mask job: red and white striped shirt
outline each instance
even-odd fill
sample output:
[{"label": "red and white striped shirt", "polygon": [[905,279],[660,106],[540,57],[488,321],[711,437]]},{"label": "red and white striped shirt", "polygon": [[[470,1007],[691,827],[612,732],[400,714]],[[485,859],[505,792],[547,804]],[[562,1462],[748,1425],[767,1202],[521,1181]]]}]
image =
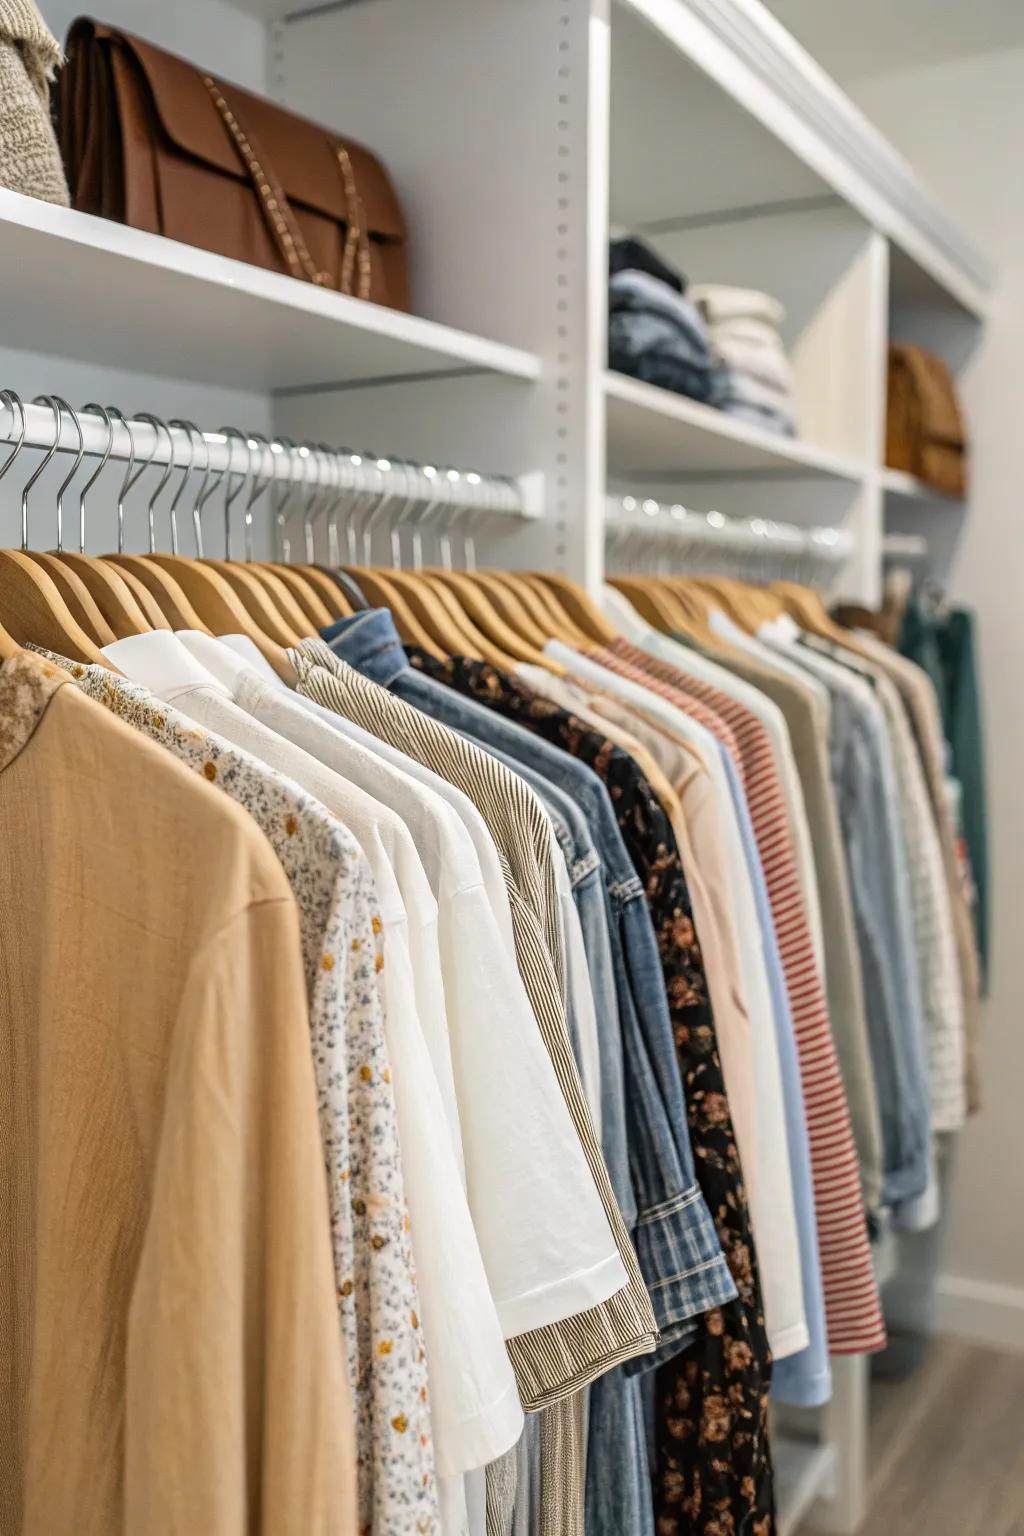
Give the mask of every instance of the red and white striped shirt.
[{"label": "red and white striped shirt", "polygon": [[823,983],[816,961],[790,833],[783,792],[768,732],[750,711],[721,690],[656,659],[619,638],[592,657],[611,671],[646,687],[705,726],[730,753],[742,780],[766,882],[793,1018],[807,1120],[830,1353],[869,1353],[884,1347],[886,1337],[865,1220],[858,1164],[846,1097],[834,1045]]}]

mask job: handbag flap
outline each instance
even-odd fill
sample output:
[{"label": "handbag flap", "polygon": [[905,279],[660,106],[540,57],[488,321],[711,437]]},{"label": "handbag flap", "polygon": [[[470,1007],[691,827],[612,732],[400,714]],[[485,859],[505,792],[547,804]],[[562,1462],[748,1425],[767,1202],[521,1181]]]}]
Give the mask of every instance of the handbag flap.
[{"label": "handbag flap", "polygon": [[[242,129],[250,131],[292,204],[302,205],[338,222],[346,224],[349,212],[337,149],[341,144],[349,154],[367,231],[380,238],[399,241],[406,237],[403,216],[385,169],[370,151],[235,85],[217,80]],[[129,51],[145,77],[163,131],[177,149],[223,173],[242,179],[249,178],[233,139],[223,121],[204,82],[203,72],[187,61],[129,33],[97,24],[95,32]]]},{"label": "handbag flap", "polygon": [[925,349],[908,344],[894,344],[891,349],[891,369],[903,371],[908,386],[914,395],[919,415],[921,436],[962,449],[966,446],[965,424],[958,404],[950,371],[943,359]]}]

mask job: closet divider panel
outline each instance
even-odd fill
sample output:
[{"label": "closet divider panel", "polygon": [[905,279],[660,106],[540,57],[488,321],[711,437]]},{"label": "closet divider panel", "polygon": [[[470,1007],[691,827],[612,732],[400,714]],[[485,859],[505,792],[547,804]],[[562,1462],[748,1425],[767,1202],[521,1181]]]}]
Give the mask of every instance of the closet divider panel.
[{"label": "closet divider panel", "polygon": [[327,11],[274,28],[274,92],[287,104],[370,144],[388,166],[408,221],[413,304],[418,313],[535,352],[542,360],[541,380],[518,394],[481,377],[421,386],[400,377],[376,390],[334,389],[326,377],[323,395],[277,398],[274,417],[284,431],[310,419],[330,441],[351,441],[361,432],[366,442],[418,457],[439,455],[543,484],[544,517],[490,546],[482,530],[480,552],[505,564],[557,568],[590,583],[599,580],[602,556],[603,430],[596,390],[604,346],[603,318],[596,306],[595,260],[604,271],[607,102],[607,0],[449,0],[390,0]]}]

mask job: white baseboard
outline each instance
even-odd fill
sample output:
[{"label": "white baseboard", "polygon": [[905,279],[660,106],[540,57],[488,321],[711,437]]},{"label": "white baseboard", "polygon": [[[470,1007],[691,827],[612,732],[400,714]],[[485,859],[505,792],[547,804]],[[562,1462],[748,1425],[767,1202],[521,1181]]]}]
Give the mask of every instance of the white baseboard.
[{"label": "white baseboard", "polygon": [[934,1319],[934,1332],[967,1339],[1016,1353],[1024,1353],[1024,1288],[978,1281],[962,1277],[943,1275],[938,1279]]},{"label": "white baseboard", "polygon": [[941,1275],[936,1282],[930,1275],[905,1271],[896,1275],[885,1288],[885,1315],[891,1327],[908,1331],[953,1336],[1024,1355],[1024,1288],[978,1281],[964,1277]]}]

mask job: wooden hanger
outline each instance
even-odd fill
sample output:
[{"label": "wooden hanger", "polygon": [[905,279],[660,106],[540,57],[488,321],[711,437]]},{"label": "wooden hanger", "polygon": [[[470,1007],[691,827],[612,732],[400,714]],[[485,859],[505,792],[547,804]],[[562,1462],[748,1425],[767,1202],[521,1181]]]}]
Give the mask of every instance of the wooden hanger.
[{"label": "wooden hanger", "polygon": [[850,638],[834,623],[824,606],[820,596],[814,589],[786,581],[773,582],[772,590],[780,598],[786,609],[803,628],[824,638],[845,644]]},{"label": "wooden hanger", "polygon": [[[520,594],[510,587],[506,587],[490,572],[475,571],[469,574],[470,578],[480,591],[483,597],[505,623],[534,651],[541,653],[541,659],[548,665],[548,658],[543,657],[543,649],[550,637],[536,620],[521,598]],[[560,672],[564,674],[564,668],[559,668]]]},{"label": "wooden hanger", "polygon": [[589,645],[603,647],[618,639],[618,633],[583,588],[566,577],[552,573],[529,573],[527,578],[536,591],[538,585],[555,599],[559,607],[567,614],[573,625],[589,639]]},{"label": "wooden hanger", "polygon": [[57,557],[78,574],[93,597],[103,616],[118,638],[143,633],[153,627],[148,616],[119,571],[107,565],[100,558],[87,556],[74,552],[64,551]]},{"label": "wooden hanger", "polygon": [[590,637],[574,624],[556,598],[542,583],[525,572],[502,573],[501,579],[514,584],[515,590],[528,594],[543,616],[549,638],[558,640],[576,649],[586,650],[591,644]]},{"label": "wooden hanger", "polygon": [[[36,478],[49,462],[60,442],[65,412],[70,418],[78,436],[78,445],[71,469],[57,491],[56,500],[58,532],[58,549],[53,552],[53,557],[74,572],[88,591],[106,623],[118,638],[142,632],[151,627],[148,617],[119,573],[104,565],[98,558],[62,549],[63,499],[84,458],[84,436],[79,415],[59,396],[38,396],[36,403],[49,405],[54,415],[54,443],[25,489],[26,494]],[[108,429],[107,446],[97,468],[79,495],[79,514],[81,541],[84,545],[84,519],[85,497],[109,458],[113,437],[112,413],[97,407],[86,407],[91,411],[100,409]],[[118,504],[119,518],[123,515],[123,497],[132,482],[127,475]]]},{"label": "wooden hanger", "polygon": [[[104,556],[106,562],[115,566],[127,576],[133,576],[141,587],[145,588],[172,630],[189,629],[210,633],[177,580],[160,566],[149,562],[143,556],[125,555]],[[134,587],[135,592],[138,597],[138,587]]]},{"label": "wooden hanger", "polygon": [[19,653],[22,648],[17,643],[0,624],[0,660],[6,660]]},{"label": "wooden hanger", "polygon": [[110,665],[98,647],[73,616],[51,577],[22,551],[0,550],[0,608],[7,630],[19,644],[34,643],[70,659],[90,664]]},{"label": "wooden hanger", "polygon": [[686,616],[679,599],[670,589],[655,580],[635,576],[608,576],[609,584],[625,596],[644,620],[661,633],[670,635],[686,625]]},{"label": "wooden hanger", "polygon": [[107,622],[88,588],[77,573],[53,554],[29,550],[25,552],[33,562],[49,574],[75,619],[98,646],[111,645],[118,638]]},{"label": "wooden hanger", "polygon": [[476,648],[475,653],[504,671],[512,671],[522,662],[541,662],[541,654],[506,623],[466,572],[431,569],[423,574],[425,580],[438,594],[450,597],[459,613],[461,627]]},{"label": "wooden hanger", "polygon": [[288,660],[285,648],[269,637],[251,617],[249,611],[223,576],[209,562],[155,553],[143,558],[169,572],[177,581],[200,617],[204,628],[214,635],[243,634],[253,641],[267,660],[284,680],[293,682],[294,669]]},{"label": "wooden hanger", "polygon": [[350,616],[354,610],[350,598],[337,573],[324,566],[305,564],[296,568],[316,593],[327,609],[332,611],[333,617]]},{"label": "wooden hanger", "polygon": [[548,615],[541,599],[526,581],[516,580],[516,573],[492,570],[478,574],[478,579],[487,583],[487,589],[498,600],[503,597],[511,606],[507,615],[511,622],[518,624],[513,615],[519,610],[532,627],[534,642],[539,647],[545,646],[552,637]]},{"label": "wooden hanger", "polygon": [[265,582],[266,572],[256,573],[242,563],[218,559],[208,559],[203,562],[219,574],[240,600],[256,623],[267,637],[284,647],[297,646],[304,636],[306,626],[301,617],[298,627],[292,625],[282,612],[276,596],[272,597]]},{"label": "wooden hanger", "polygon": [[387,580],[402,593],[448,656],[460,655],[486,661],[503,671],[513,670],[518,662],[480,630],[453,589],[439,578],[445,573],[431,569],[426,571],[388,570]]},{"label": "wooden hanger", "polygon": [[[310,631],[314,633],[343,615],[339,610],[339,589],[320,573],[310,567],[265,563],[260,568],[276,576],[288,590]],[[331,607],[326,600],[329,594],[332,600]]]},{"label": "wooden hanger", "polygon": [[130,570],[120,567],[117,572],[133,597],[147,618],[151,629],[171,630],[173,627],[155,598],[146,585]]},{"label": "wooden hanger", "polygon": [[[437,660],[443,660],[447,654],[443,645],[424,626],[403,593],[389,583],[388,576],[370,568],[345,566],[345,570],[357,581],[371,603],[390,610],[397,629],[404,642],[424,649]],[[441,610],[441,622],[445,618]]]},{"label": "wooden hanger", "polygon": [[[32,642],[74,660],[108,665],[97,645],[75,617],[51,576],[23,550],[0,550],[0,609],[7,632],[18,645]],[[0,469],[1,480],[22,450],[26,433],[25,412],[20,398],[14,391],[2,390],[0,400],[12,413],[12,421],[17,423],[14,444]],[[23,539],[26,544],[29,519],[29,496],[32,487],[57,451],[60,432],[60,411],[51,399],[55,422],[54,441],[23,488],[21,498]]]}]

